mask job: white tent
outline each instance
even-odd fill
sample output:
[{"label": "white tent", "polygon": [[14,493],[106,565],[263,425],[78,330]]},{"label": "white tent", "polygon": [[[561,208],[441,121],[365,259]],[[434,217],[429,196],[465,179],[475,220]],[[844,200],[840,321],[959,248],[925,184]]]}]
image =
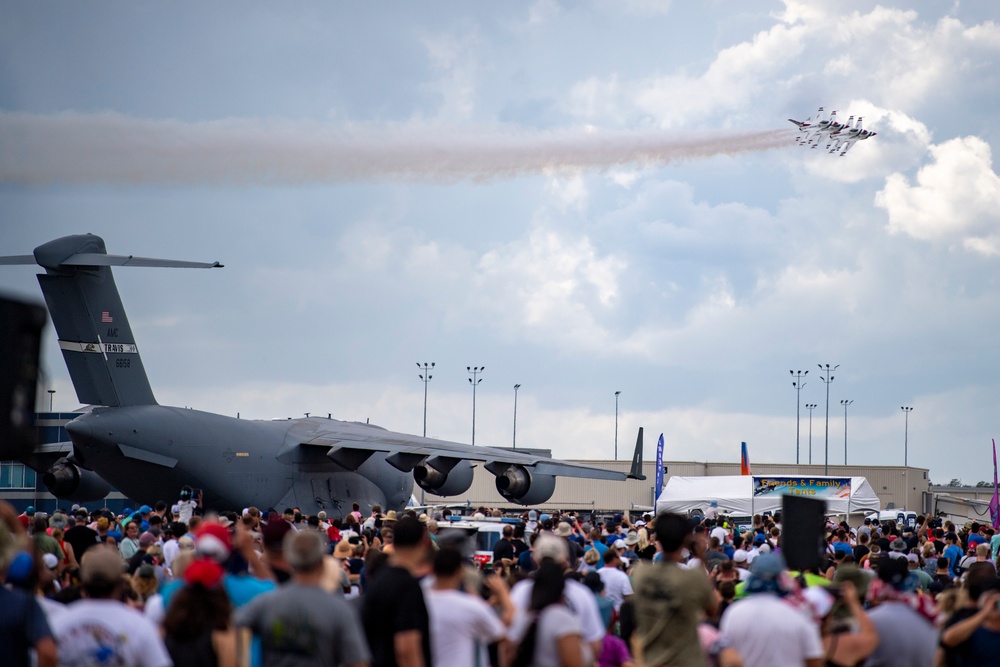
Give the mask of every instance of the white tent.
[{"label": "white tent", "polygon": [[719,510],[739,515],[748,515],[781,509],[783,495],[790,493],[821,499],[827,501],[827,512],[831,514],[844,514],[861,511],[877,511],[881,509],[881,502],[865,477],[852,477],[739,475],[735,476],[688,477],[675,476],[669,479],[656,502],[656,513],[667,511],[682,513],[707,509],[712,501],[717,501]]}]

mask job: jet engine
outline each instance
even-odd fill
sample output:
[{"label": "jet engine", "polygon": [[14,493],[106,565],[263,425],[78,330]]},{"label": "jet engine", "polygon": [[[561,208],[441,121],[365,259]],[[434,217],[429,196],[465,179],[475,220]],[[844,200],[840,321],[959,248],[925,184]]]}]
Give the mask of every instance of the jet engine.
[{"label": "jet engine", "polygon": [[419,487],[427,492],[442,496],[451,496],[463,494],[471,487],[473,480],[473,465],[465,460],[458,462],[449,472],[443,473],[424,463],[417,466],[413,469],[414,479]]},{"label": "jet engine", "polygon": [[510,465],[502,474],[497,476],[495,481],[497,490],[504,498],[510,501],[529,506],[544,503],[552,496],[555,486],[555,477],[551,475],[534,473],[524,466],[516,465]]},{"label": "jet engine", "polygon": [[42,480],[48,491],[58,498],[86,502],[99,500],[107,496],[111,489],[110,485],[94,472],[83,468],[66,458],[61,458],[43,474]]}]

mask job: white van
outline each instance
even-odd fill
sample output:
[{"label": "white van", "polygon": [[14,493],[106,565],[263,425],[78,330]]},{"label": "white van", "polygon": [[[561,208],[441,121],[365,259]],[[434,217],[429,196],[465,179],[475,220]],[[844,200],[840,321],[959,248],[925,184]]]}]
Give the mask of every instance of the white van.
[{"label": "white van", "polygon": [[873,520],[877,519],[881,524],[891,520],[896,522],[898,525],[913,528],[916,523],[917,513],[904,509],[893,509],[891,510],[885,510],[867,515],[866,518]]}]

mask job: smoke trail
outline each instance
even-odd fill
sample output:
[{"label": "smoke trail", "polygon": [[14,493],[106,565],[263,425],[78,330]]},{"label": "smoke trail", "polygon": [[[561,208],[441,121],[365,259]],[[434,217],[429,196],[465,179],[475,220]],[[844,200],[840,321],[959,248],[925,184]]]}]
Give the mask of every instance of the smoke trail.
[{"label": "smoke trail", "polygon": [[114,113],[88,115],[69,113],[47,116],[0,113],[0,183],[37,184],[199,184],[212,185],[305,184],[331,182],[403,180],[443,183],[465,180],[483,181],[568,169],[602,169],[619,165],[664,165],[677,160],[744,153],[790,145],[789,130],[742,132],[591,131],[586,129],[545,132],[503,128],[455,130],[433,126],[333,127],[315,122],[228,120],[195,123],[138,119]]}]

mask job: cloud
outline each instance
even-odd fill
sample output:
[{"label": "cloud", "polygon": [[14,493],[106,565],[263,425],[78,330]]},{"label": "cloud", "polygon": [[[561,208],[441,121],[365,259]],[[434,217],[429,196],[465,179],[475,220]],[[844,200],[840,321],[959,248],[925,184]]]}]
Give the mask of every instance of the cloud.
[{"label": "cloud", "polygon": [[921,168],[912,184],[906,176],[897,172],[887,177],[885,186],[876,196],[875,204],[887,211],[889,232],[905,234],[920,240],[960,245],[970,251],[991,256],[1000,256],[1000,176],[994,171],[990,146],[978,137],[969,136],[954,139],[929,147],[933,162]]}]

